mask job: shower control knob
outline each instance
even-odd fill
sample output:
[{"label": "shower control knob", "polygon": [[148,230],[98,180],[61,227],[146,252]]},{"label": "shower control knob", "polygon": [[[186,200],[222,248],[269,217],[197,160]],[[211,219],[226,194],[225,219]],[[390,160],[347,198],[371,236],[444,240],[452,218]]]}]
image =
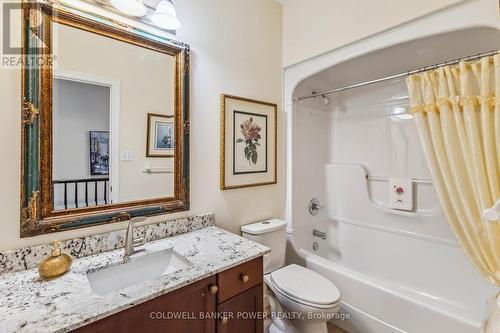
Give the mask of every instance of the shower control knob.
[{"label": "shower control knob", "polygon": [[311,215],[317,215],[319,211],[319,210],[323,208],[323,206],[321,206],[319,199],[315,198],[313,198],[309,203],[309,211]]}]

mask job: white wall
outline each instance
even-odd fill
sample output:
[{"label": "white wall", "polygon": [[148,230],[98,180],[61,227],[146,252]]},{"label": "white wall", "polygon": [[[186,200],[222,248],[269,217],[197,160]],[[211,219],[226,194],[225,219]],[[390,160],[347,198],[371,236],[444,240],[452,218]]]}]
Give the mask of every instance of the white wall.
[{"label": "white wall", "polygon": [[99,86],[66,80],[54,79],[53,103],[53,180],[62,180],[91,178],[89,156],[89,131],[109,131],[110,103],[110,91],[109,87]]},{"label": "white wall", "polygon": [[[185,0],[175,2],[183,27],[176,36],[192,46],[191,71],[191,211],[169,215],[170,218],[212,211],[216,213],[217,224],[236,233],[242,224],[266,218],[282,216],[284,199],[283,164],[281,139],[278,143],[278,185],[221,192],[219,186],[219,93],[226,93],[264,100],[280,104],[282,83],[281,56],[281,6],[271,0],[216,0],[212,1]],[[21,91],[20,72],[16,70],[0,70],[0,137],[2,162],[0,168],[0,208],[1,216],[0,250],[48,242],[54,238],[62,239],[116,229],[124,228],[124,224],[118,224],[88,228],[24,239],[19,239],[20,147],[20,103]],[[281,112],[279,112],[278,125],[278,138],[281,138]],[[20,22],[15,22],[15,29],[19,30]],[[159,220],[151,217],[150,222]]]},{"label": "white wall", "polygon": [[417,1],[385,0],[374,0],[370,1],[362,0],[290,0],[284,2],[283,11],[283,66],[286,67],[326,52],[343,46],[444,8],[465,1],[463,0],[421,0]]},{"label": "white wall", "polygon": [[[61,79],[56,79],[53,84],[53,180],[64,180],[96,178],[105,178],[105,176],[92,176],[90,169],[90,144],[89,131],[110,131],[110,87],[101,86]],[[64,184],[56,184],[53,189],[53,202],[56,210],[65,209],[64,200]],[[74,193],[76,189],[74,184],[67,184],[67,203],[71,208],[75,207]],[[85,186],[82,182],[78,189],[78,200],[80,208],[85,205]],[[98,186],[98,199],[104,203],[105,182],[101,182]],[[89,201],[94,202],[94,184],[89,184],[90,197]],[[108,186],[105,193],[109,196]]]}]

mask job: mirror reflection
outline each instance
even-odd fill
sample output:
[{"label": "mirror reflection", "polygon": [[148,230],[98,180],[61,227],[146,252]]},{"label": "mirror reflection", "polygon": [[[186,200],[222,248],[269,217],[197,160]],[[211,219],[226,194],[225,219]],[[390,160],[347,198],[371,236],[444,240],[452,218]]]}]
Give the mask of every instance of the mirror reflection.
[{"label": "mirror reflection", "polygon": [[174,124],[175,96],[175,57],[163,53],[55,22],[53,32],[53,51],[56,61],[53,68],[52,121],[53,140],[52,145],[52,175],[53,209],[57,211],[174,196],[175,128]]}]

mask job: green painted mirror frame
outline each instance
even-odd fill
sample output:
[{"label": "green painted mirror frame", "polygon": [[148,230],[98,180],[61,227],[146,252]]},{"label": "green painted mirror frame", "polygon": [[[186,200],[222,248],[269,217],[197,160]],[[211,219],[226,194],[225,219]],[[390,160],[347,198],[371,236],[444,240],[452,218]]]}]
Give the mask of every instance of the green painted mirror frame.
[{"label": "green painted mirror frame", "polygon": [[[189,45],[95,14],[82,11],[68,6],[56,1],[23,1],[22,32],[23,53],[22,81],[21,168],[21,221],[20,232],[22,238],[53,232],[127,220],[135,216],[151,216],[189,210],[189,58],[190,52]],[[51,30],[53,22],[64,24],[132,44],[168,54],[175,57],[175,131],[174,196],[170,197],[81,208],[75,208],[62,211],[54,211],[52,201],[52,102],[52,75]]]}]

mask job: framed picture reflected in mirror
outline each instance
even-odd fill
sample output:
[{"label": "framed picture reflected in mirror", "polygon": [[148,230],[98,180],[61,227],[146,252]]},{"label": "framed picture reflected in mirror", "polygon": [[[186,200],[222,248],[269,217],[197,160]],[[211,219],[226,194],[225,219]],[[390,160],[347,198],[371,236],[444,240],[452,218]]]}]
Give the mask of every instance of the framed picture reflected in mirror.
[{"label": "framed picture reflected in mirror", "polygon": [[174,123],[174,115],[165,115],[149,113],[148,114],[147,144],[146,157],[174,157],[174,134],[175,130]]},{"label": "framed picture reflected in mirror", "polygon": [[92,176],[97,175],[109,175],[109,161],[110,157],[109,150],[109,131],[90,131],[90,173]]}]

